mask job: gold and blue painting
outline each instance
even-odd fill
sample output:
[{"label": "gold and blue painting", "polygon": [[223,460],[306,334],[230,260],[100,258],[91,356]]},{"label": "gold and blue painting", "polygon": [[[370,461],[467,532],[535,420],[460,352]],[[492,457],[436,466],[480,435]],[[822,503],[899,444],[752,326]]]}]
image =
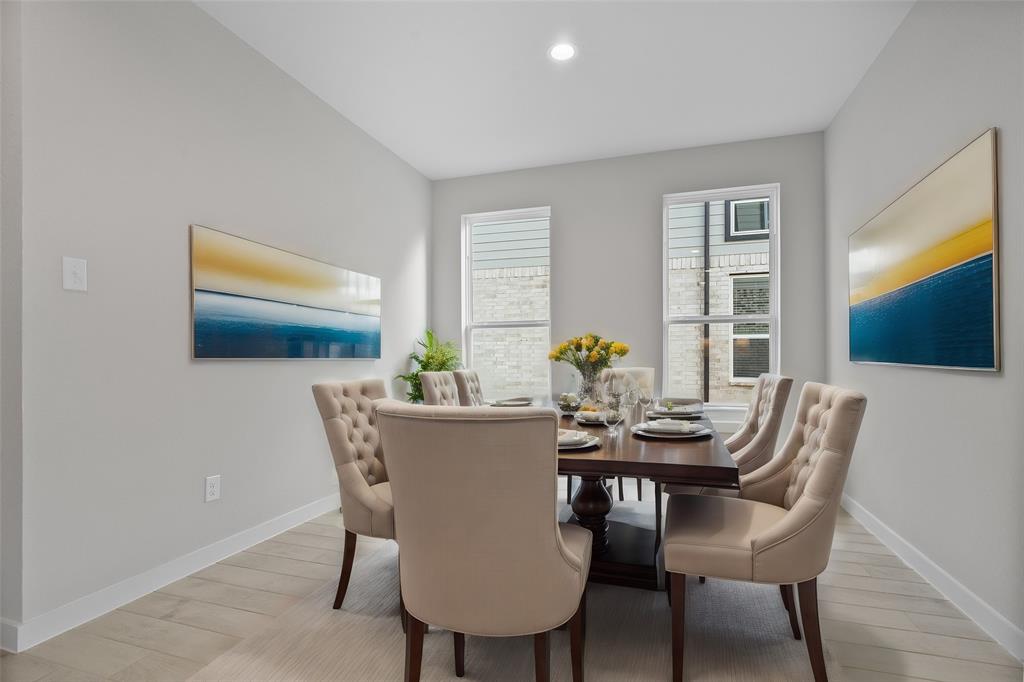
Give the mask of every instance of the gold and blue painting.
[{"label": "gold and blue painting", "polygon": [[998,280],[996,197],[996,130],[990,129],[925,177],[850,237],[849,248],[850,287],[849,310],[850,361],[979,370],[999,369]]},{"label": "gold and blue painting", "polygon": [[345,269],[202,226],[192,225],[191,230],[191,249],[193,316],[193,358],[379,358],[381,349],[381,283],[379,278]]}]

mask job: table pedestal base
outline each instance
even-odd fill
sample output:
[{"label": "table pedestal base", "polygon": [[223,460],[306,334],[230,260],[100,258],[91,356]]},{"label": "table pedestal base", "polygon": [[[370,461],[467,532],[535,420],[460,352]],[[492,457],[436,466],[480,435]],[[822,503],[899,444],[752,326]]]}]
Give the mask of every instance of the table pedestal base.
[{"label": "table pedestal base", "polygon": [[657,566],[657,538],[654,530],[635,526],[621,522],[608,520],[607,516],[613,505],[613,501],[600,476],[582,476],[579,489],[573,497],[571,507],[574,514],[570,521],[590,530],[593,535],[593,546],[589,581],[654,590],[662,589],[661,574]]}]

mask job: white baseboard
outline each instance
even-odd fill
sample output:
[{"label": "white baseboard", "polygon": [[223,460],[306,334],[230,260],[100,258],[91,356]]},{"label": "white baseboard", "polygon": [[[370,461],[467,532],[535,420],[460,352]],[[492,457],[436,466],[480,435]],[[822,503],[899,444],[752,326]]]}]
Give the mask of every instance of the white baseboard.
[{"label": "white baseboard", "polygon": [[223,539],[197,550],[52,610],[25,622],[17,622],[4,619],[0,622],[0,648],[10,652],[20,652],[102,615],[217,562],[320,515],[340,507],[340,495],[335,493]]},{"label": "white baseboard", "polygon": [[842,500],[842,507],[906,563],[923,577],[1017,659],[1024,660],[1024,631],[1014,624],[916,548],[852,498],[844,494]]}]

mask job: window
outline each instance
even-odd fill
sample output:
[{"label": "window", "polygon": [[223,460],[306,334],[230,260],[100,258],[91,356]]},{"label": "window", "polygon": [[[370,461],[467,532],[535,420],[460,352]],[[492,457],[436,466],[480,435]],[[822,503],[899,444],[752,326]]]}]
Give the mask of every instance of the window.
[{"label": "window", "polygon": [[465,364],[478,372],[486,398],[550,395],[550,364],[547,359],[550,343],[550,247],[549,236],[550,208],[542,208],[463,215],[463,344]]},{"label": "window", "polygon": [[664,396],[697,397],[712,405],[748,404],[754,380],[763,372],[775,371],[778,366],[778,263],[776,244],[779,222],[778,185],[761,186],[670,195],[664,196]]},{"label": "window", "polygon": [[[769,352],[769,324],[761,322],[749,322],[740,324],[733,324],[730,344],[731,378],[732,382],[741,383],[745,382],[754,383],[759,375],[770,371]],[[732,292],[732,315],[770,315],[769,276],[764,273],[751,275],[735,275],[731,276]]]},{"label": "window", "polygon": [[768,198],[753,198],[725,202],[728,228],[725,232],[725,241],[762,240],[768,238],[770,230],[770,203]]}]

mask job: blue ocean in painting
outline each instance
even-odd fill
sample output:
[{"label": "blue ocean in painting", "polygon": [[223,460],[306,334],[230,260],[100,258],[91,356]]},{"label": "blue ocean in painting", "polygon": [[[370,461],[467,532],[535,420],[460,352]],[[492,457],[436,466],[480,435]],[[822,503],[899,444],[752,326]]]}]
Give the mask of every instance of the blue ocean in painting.
[{"label": "blue ocean in painting", "polygon": [[194,290],[194,354],[196,358],[379,358],[381,333],[379,317],[318,308],[204,290]]},{"label": "blue ocean in painting", "polygon": [[904,287],[850,307],[850,354],[853,361],[878,362],[972,368],[993,368],[995,363],[994,352],[993,257],[991,253],[967,261]]}]

